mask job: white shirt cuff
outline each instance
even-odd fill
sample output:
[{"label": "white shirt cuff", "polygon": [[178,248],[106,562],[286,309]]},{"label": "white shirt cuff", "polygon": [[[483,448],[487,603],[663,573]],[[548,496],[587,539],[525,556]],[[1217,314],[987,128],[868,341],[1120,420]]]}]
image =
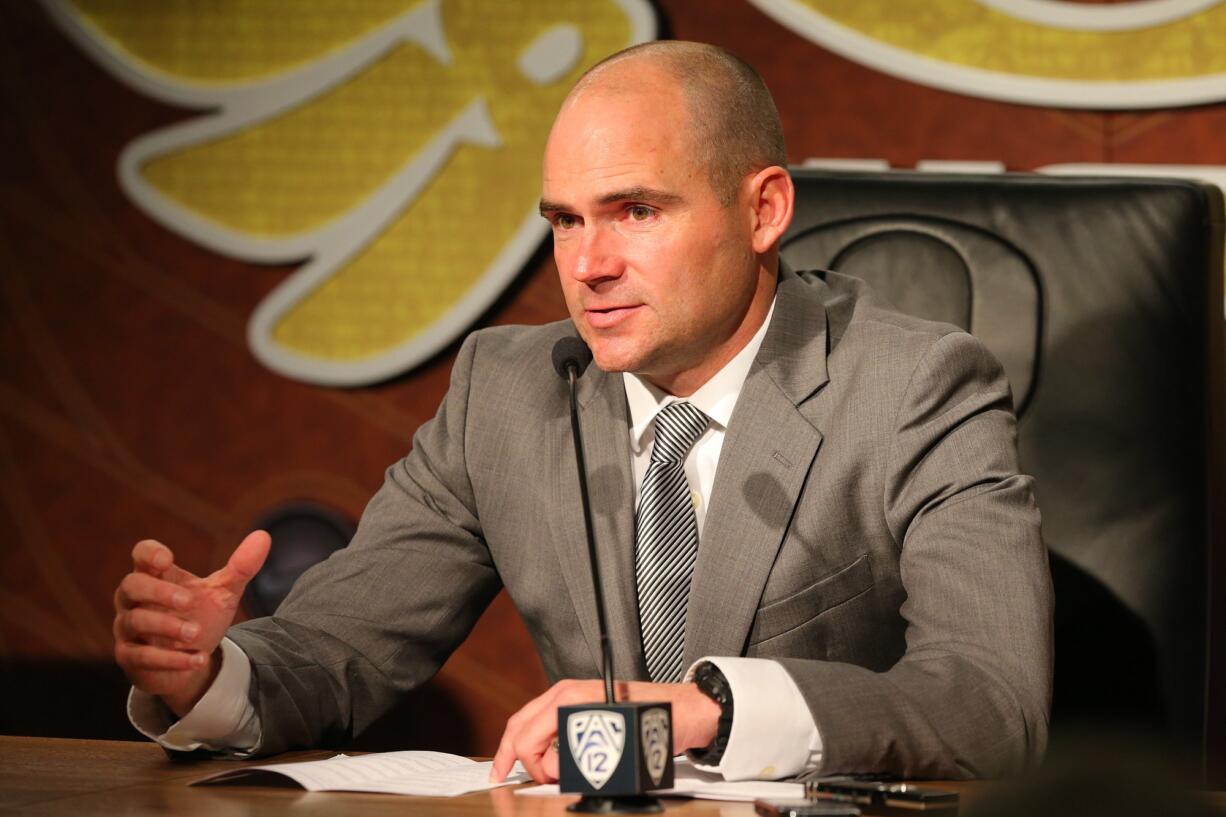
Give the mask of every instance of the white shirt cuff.
[{"label": "white shirt cuff", "polygon": [[221,641],[222,659],[220,670],[214,682],[192,709],[178,721],[160,699],[135,688],[131,690],[128,701],[128,715],[133,727],[169,750],[190,751],[201,749],[229,752],[240,756],[249,755],[259,742],[261,733],[258,716],[249,699],[252,670],[250,660],[237,644],[226,637]]},{"label": "white shirt cuff", "polygon": [[727,780],[774,779],[795,776],[819,767],[822,755],[822,739],[808,707],[795,682],[781,665],[769,659],[737,657],[704,657],[688,669],[685,680],[691,681],[697,664],[707,661],[717,666],[726,678],[732,693],[734,714],[729,742],[719,764],[715,766],[695,765],[702,770],[718,772]]}]

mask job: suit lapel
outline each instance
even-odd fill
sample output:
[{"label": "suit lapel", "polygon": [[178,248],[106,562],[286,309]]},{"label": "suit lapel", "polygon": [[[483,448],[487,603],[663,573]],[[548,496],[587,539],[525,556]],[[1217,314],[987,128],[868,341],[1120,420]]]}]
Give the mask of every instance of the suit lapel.
[{"label": "suit lapel", "polygon": [[[622,376],[601,371],[593,365],[579,382],[580,419],[586,459],[594,529],[605,598],[607,622],[616,675],[622,679],[647,677],[638,622],[634,567],[634,493],[629,442],[629,422]],[[594,593],[569,418],[568,408],[554,433],[557,495],[557,529],[554,544],[583,633],[589,644],[597,672],[600,667],[600,645]]]},{"label": "suit lapel", "polygon": [[827,323],[821,296],[822,284],[810,285],[783,268],[774,313],[759,353],[745,382],[725,436],[696,564],[689,598],[683,664],[687,666],[704,655],[740,655],[769,574],[822,439],[821,431],[804,415],[800,406],[826,382]]}]

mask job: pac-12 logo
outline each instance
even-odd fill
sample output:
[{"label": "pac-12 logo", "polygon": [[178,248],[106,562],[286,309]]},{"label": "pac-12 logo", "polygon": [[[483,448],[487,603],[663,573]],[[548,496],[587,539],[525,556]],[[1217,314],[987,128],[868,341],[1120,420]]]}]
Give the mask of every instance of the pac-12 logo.
[{"label": "pac-12 logo", "polygon": [[671,733],[668,712],[662,708],[653,708],[644,712],[641,717],[643,748],[648,773],[655,787],[660,786],[671,752]]},{"label": "pac-12 logo", "polygon": [[623,753],[625,741],[625,719],[621,713],[604,710],[585,710],[570,714],[567,721],[567,738],[572,757],[579,771],[595,789],[601,789],[619,765]]},{"label": "pac-12 logo", "polygon": [[248,323],[248,345],[263,364],[292,378],[329,385],[361,385],[405,372],[454,340],[492,304],[544,239],[549,228],[536,212],[540,189],[540,161],[551,120],[578,74],[608,54],[655,36],[656,22],[647,0],[307,0],[290,4],[229,0],[134,3],[117,0],[42,0],[52,16],[79,46],[120,79],[153,98],[201,113],[137,138],[120,155],[118,173],[122,189],[149,217],[194,242],[243,261],[301,265],[257,306]]}]

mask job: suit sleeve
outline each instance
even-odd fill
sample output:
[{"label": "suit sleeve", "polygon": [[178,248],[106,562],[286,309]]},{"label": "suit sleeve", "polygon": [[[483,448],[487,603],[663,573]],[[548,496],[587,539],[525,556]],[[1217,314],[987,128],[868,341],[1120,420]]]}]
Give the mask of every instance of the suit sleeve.
[{"label": "suit sleeve", "polygon": [[906,653],[891,669],[880,673],[848,664],[792,659],[780,660],[801,689],[824,741],[823,772],[887,771],[906,777],[977,777],[1012,773],[1038,762],[1047,740],[1052,668],[1052,591],[1031,478],[1019,473],[1016,455],[1016,427],[1007,380],[995,359],[970,335],[956,332],[937,339],[918,363],[900,400],[884,466],[883,513],[898,548],[900,573],[907,596],[900,611],[906,623]]},{"label": "suit sleeve", "polygon": [[253,673],[250,695],[263,731],[253,754],[264,755],[299,747],[342,744],[371,724],[403,694],[428,680],[469,632],[501,585],[478,523],[465,450],[470,378],[480,336],[473,334],[464,344],[453,368],[450,388],[436,416],[417,430],[410,455],[388,469],[384,484],[368,504],[351,545],[304,573],[275,615],[234,626],[227,634],[250,657]]}]

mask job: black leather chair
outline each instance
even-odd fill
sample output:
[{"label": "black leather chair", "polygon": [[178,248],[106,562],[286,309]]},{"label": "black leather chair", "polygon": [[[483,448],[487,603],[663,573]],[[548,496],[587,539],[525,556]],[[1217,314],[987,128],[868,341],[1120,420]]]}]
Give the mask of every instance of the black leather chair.
[{"label": "black leather chair", "polygon": [[783,255],[795,269],[833,269],[860,276],[902,311],[959,325],[977,335],[1000,359],[1013,386],[1022,467],[1034,476],[1057,593],[1053,735],[1104,725],[1164,734],[1182,750],[1203,759],[1208,691],[1209,555],[1221,508],[1220,403],[1221,364],[1223,211],[1220,189],[1187,180],[1049,177],[1025,174],[953,175],[910,172],[858,173],[795,170],[798,198],[795,220],[783,244]]}]

